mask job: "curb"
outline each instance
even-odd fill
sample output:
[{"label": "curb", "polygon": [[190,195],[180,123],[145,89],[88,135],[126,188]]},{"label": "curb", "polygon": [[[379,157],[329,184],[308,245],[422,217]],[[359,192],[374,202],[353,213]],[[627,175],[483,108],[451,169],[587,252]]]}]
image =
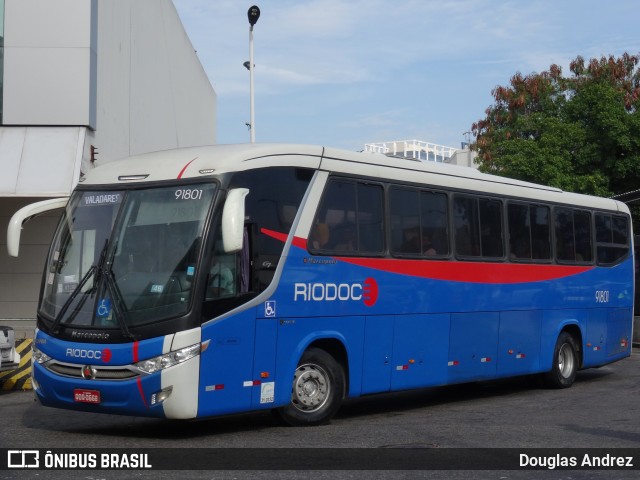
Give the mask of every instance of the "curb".
[{"label": "curb", "polygon": [[15,390],[32,390],[31,371],[32,345],[33,339],[23,339],[15,341],[15,349],[21,356],[18,368],[0,373],[0,390],[4,391]]}]

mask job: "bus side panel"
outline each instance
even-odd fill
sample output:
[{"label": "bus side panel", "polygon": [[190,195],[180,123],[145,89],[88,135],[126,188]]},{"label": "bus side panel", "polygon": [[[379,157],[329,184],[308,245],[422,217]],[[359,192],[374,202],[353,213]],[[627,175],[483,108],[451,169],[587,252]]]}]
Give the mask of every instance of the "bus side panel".
[{"label": "bus side panel", "polygon": [[451,315],[451,324],[448,369],[448,377],[449,383],[460,383],[466,381],[473,381],[494,378],[496,374],[499,316],[498,312],[479,312],[475,313],[457,313]]},{"label": "bus side panel", "polygon": [[539,343],[542,315],[542,311],[510,311],[512,312],[500,312],[499,340],[497,361],[498,376],[524,375],[539,371]]},{"label": "bus side panel", "polygon": [[436,314],[432,315],[410,315],[396,316],[394,334],[391,389],[398,390],[446,384],[447,379],[447,359],[448,351],[447,340],[450,329],[450,316],[446,314]]},{"label": "bus side panel", "polygon": [[605,341],[607,337],[607,324],[608,310],[603,308],[592,309],[588,312],[585,332],[583,356],[583,366],[586,367],[601,365],[607,362],[606,354]]},{"label": "bus side panel", "polygon": [[202,328],[202,342],[210,340],[208,347],[201,355],[198,412],[198,416],[207,416],[248,410],[251,405],[252,388],[261,388],[247,384],[252,380],[253,368],[255,328],[255,309],[249,309],[219,321],[214,321],[204,324]]},{"label": "bus side panel", "polygon": [[269,408],[273,407],[276,372],[276,357],[275,346],[277,345],[278,329],[278,321],[275,319],[258,319],[256,322],[256,329],[255,352],[253,370],[253,375],[254,383],[259,383],[259,385],[254,385],[252,389],[252,400],[251,404],[253,409]]},{"label": "bus side panel", "polygon": [[366,317],[364,338],[363,353],[362,386],[361,393],[366,394],[389,391],[391,386],[391,361],[393,350],[394,316],[390,315]]},{"label": "bus side panel", "polygon": [[633,319],[631,309],[624,308],[612,309],[608,310],[607,327],[607,360],[612,361],[629,355],[631,346],[632,324]]},{"label": "bus side panel", "polygon": [[306,349],[316,341],[328,342],[334,345],[340,344],[345,348],[349,371],[344,373],[349,376],[349,396],[359,396],[362,379],[363,340],[364,336],[365,318],[361,316],[340,316],[335,317],[281,318],[278,324],[275,399],[276,406],[286,405],[290,402],[293,377],[299,361]]}]

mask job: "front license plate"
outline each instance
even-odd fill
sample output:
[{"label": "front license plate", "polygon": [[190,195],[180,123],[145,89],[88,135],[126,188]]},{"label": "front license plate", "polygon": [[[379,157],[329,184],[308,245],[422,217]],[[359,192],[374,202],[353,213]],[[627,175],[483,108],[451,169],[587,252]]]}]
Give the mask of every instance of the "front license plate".
[{"label": "front license plate", "polygon": [[74,401],[80,403],[100,404],[101,399],[100,392],[96,390],[76,389],[74,391]]}]

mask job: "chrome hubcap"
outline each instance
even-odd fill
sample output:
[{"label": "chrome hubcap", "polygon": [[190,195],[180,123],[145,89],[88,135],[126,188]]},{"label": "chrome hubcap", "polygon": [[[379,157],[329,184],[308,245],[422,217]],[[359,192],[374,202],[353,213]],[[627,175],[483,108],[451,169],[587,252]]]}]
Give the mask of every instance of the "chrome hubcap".
[{"label": "chrome hubcap", "polygon": [[574,363],[575,359],[571,348],[569,344],[566,343],[561,346],[558,357],[558,368],[561,375],[565,378],[570,377],[574,369]]},{"label": "chrome hubcap", "polygon": [[331,390],[328,373],[318,365],[309,364],[298,366],[294,378],[292,396],[292,404],[299,410],[308,413],[316,411],[324,406],[328,400]]}]

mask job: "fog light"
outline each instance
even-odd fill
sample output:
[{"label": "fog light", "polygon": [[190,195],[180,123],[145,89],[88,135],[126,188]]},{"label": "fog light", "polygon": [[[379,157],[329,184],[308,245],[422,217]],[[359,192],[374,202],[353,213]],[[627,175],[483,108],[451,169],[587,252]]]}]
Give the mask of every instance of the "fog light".
[{"label": "fog light", "polygon": [[164,401],[171,395],[172,391],[172,386],[170,386],[160,391],[153,394],[152,393],[151,400],[151,404],[153,405],[162,403]]}]

